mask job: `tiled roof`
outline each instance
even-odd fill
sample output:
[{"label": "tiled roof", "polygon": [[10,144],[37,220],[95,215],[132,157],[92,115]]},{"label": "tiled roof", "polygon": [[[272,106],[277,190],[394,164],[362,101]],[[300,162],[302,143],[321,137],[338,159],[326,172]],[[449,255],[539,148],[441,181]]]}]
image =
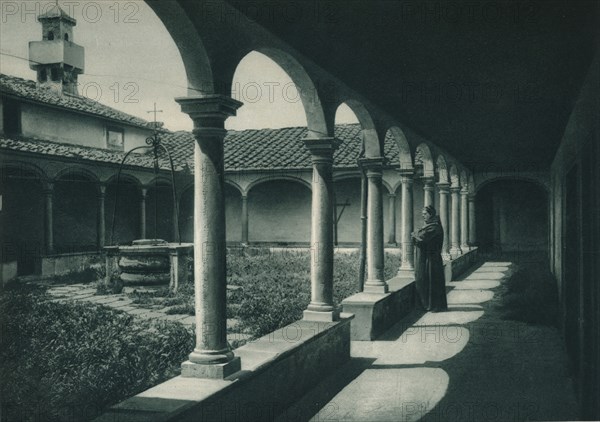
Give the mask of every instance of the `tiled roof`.
[{"label": "tiled roof", "polygon": [[[0,149],[37,154],[43,154],[51,157],[75,159],[81,160],[116,164],[120,164],[126,153],[117,151],[56,142],[34,138],[11,138],[4,136],[0,136]],[[127,160],[126,164],[141,167],[152,167],[153,161],[150,155],[132,153]],[[167,169],[167,166],[161,163],[161,168]]]},{"label": "tiled roof", "polygon": [[[307,133],[306,127],[294,127],[290,128],[234,131],[229,132],[224,141],[225,159],[225,167],[226,171],[259,170],[295,170],[311,168],[310,156],[302,141]],[[0,149],[90,161],[117,164],[125,157],[123,152],[50,141],[34,138],[16,138],[0,137]],[[334,155],[334,167],[339,169],[348,168],[356,168],[356,161],[361,151],[360,128],[359,124],[336,125],[335,136],[341,143]],[[187,167],[193,171],[194,149],[194,139],[191,133],[182,131],[161,133],[161,139],[171,153],[177,171]],[[133,153],[127,160],[127,165],[149,168],[154,164],[151,155]],[[387,137],[385,145],[386,156],[392,163],[398,159],[398,150],[391,137]],[[161,169],[169,169],[166,160],[161,160]]]},{"label": "tiled roof", "polygon": [[[225,139],[224,147],[225,151],[225,167],[226,171],[246,170],[307,169],[312,167],[309,153],[302,141],[307,135],[307,127],[290,127],[292,128],[229,131]],[[335,137],[341,142],[334,154],[334,168],[356,168],[362,145],[359,124],[345,124],[335,126]],[[193,169],[193,154],[194,142],[193,135],[188,132],[168,132],[163,135],[163,142],[168,147],[176,162],[181,165],[185,163]],[[392,162],[398,161],[399,151],[390,134],[386,139],[385,146],[385,156]]]},{"label": "tiled roof", "polygon": [[[225,139],[225,170],[230,171],[253,170],[288,170],[311,169],[310,155],[302,141],[307,135],[307,127],[289,127],[291,128],[229,131]],[[69,95],[59,96],[50,91],[37,89],[35,82],[12,76],[0,74],[0,92],[37,102],[119,121],[146,128],[152,128],[152,123],[119,111],[86,98]],[[125,157],[123,152],[57,142],[34,138],[14,138],[0,137],[0,149],[50,155],[51,156],[118,164]],[[356,168],[362,145],[360,124],[345,124],[335,126],[335,137],[341,142],[334,154],[334,168]],[[173,132],[161,130],[161,138],[173,156],[176,170],[180,170],[186,167],[193,171],[194,139],[192,133],[183,131]],[[128,165],[143,167],[153,167],[151,155],[131,154],[127,161]],[[385,156],[391,162],[396,162],[399,154],[396,145],[389,133],[385,141]],[[168,169],[166,160],[161,160],[161,168]]]},{"label": "tiled roof", "polygon": [[66,94],[61,96],[48,90],[42,89],[37,89],[35,81],[28,80],[3,74],[0,74],[0,92],[4,94],[15,96],[28,100],[73,111],[80,112],[141,127],[148,128],[152,128],[152,123],[139,118],[117,110],[85,97]]}]

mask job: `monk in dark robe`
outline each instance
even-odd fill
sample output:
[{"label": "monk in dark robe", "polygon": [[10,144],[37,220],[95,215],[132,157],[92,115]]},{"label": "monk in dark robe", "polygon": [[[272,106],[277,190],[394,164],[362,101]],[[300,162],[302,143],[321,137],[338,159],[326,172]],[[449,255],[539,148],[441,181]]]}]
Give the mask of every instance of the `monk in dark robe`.
[{"label": "monk in dark robe", "polygon": [[416,287],[418,299],[425,310],[434,312],[447,311],[447,305],[444,270],[441,254],[444,233],[439,219],[434,208],[429,205],[423,209],[422,214],[426,224],[416,232],[411,233],[416,248],[415,261],[415,275]]}]

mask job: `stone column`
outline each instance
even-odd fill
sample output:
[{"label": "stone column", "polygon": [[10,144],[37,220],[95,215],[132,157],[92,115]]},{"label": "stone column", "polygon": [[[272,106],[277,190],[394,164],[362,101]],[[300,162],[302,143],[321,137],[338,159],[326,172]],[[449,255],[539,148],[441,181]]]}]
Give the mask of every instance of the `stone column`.
[{"label": "stone column", "polygon": [[396,245],[396,193],[388,194],[389,206],[389,223],[388,240],[388,244],[392,245]]},{"label": "stone column", "polygon": [[424,202],[424,207],[429,206],[427,205],[435,206],[434,195],[434,185],[435,187],[434,178],[432,177],[424,177],[423,180]]},{"label": "stone column", "polygon": [[469,246],[474,247],[476,243],[476,232],[475,209],[475,195],[470,195],[468,199],[469,203]]},{"label": "stone column", "polygon": [[333,254],[334,250],[333,239],[333,219],[334,199],[332,170],[333,160],[333,153],[336,147],[335,140],[331,138],[308,138],[303,141],[310,152],[313,167],[312,174],[312,200],[311,223],[311,301],[304,313],[303,319],[315,321],[333,321],[338,318],[333,305]]},{"label": "stone column", "polygon": [[105,205],[106,189],[106,185],[100,183],[99,188],[98,196],[97,225],[97,246],[100,251],[105,245],[106,232],[105,221]]},{"label": "stone column", "polygon": [[141,188],[140,205],[140,239],[146,239],[147,234],[146,223],[146,201],[148,192],[148,188]]},{"label": "stone column", "polygon": [[212,378],[224,378],[241,369],[240,359],[233,354],[228,345],[226,335],[226,257],[224,155],[223,141],[227,132],[223,126],[227,117],[234,115],[242,103],[223,95],[207,95],[209,96],[180,98],[176,100],[181,106],[183,112],[189,114],[194,123],[195,150],[194,169],[194,275],[196,334],[196,345],[188,360],[182,364],[182,376],[187,377]]},{"label": "stone column", "polygon": [[367,210],[367,279],[364,286],[363,291],[367,293],[385,293],[389,290],[384,278],[384,246],[383,223],[382,184],[382,172],[383,158],[367,158],[362,161],[363,168],[365,169],[368,182]]},{"label": "stone column", "polygon": [[242,198],[241,220],[242,236],[242,241],[241,241],[243,245],[248,245],[249,241],[248,240],[249,227],[248,222],[249,224],[248,205],[248,198],[247,194],[243,194],[241,198]]},{"label": "stone column", "polygon": [[414,278],[414,247],[411,235],[414,229],[413,212],[413,175],[412,171],[401,172],[402,198],[401,196],[402,212],[401,218],[402,230],[402,259],[399,271],[397,276],[404,278]]},{"label": "stone column", "polygon": [[438,211],[441,223],[444,233],[443,243],[442,248],[442,258],[445,260],[450,260],[451,258],[449,247],[449,240],[450,232],[449,228],[448,209],[449,183],[438,183],[439,197],[439,209]]},{"label": "stone column", "polygon": [[452,258],[455,258],[462,254],[460,246],[460,200],[459,195],[461,188],[454,186],[450,188],[451,194],[451,214],[450,247],[451,245],[450,252]]},{"label": "stone column", "polygon": [[46,255],[51,255],[54,253],[53,232],[53,204],[54,182],[49,182],[44,185],[45,207],[45,249]]},{"label": "stone column", "polygon": [[460,193],[461,201],[461,250],[466,253],[469,249],[468,240],[468,205],[468,190],[465,188],[463,188]]}]

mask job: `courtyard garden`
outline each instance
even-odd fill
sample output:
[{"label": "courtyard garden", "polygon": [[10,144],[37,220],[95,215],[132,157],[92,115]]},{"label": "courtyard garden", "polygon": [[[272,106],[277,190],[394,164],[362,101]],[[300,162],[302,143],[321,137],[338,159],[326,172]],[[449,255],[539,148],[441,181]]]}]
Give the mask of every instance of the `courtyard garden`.
[{"label": "courtyard garden", "polygon": [[[158,318],[138,318],[121,308],[112,308],[101,304],[55,298],[48,289],[54,284],[65,286],[75,283],[88,283],[93,297],[103,294],[99,301],[133,304],[141,308],[162,309],[166,315],[193,315],[193,283],[182,284],[175,294],[166,287],[128,290],[117,299],[111,299],[114,294],[101,287],[100,273],[86,270],[85,274],[73,274],[35,285],[14,283],[5,287],[0,293],[0,387],[2,414],[12,420],[88,420],[101,413],[107,407],[178,374],[180,366],[194,346],[194,334],[191,326]],[[227,271],[228,287],[228,330],[245,334],[240,340],[232,342],[232,347],[275,330],[301,318],[310,300],[310,255],[306,252],[251,250],[229,254]],[[359,261],[357,253],[335,253],[334,300],[338,307],[344,298],[356,292]],[[386,280],[394,275],[399,265],[399,255],[386,254]]]}]

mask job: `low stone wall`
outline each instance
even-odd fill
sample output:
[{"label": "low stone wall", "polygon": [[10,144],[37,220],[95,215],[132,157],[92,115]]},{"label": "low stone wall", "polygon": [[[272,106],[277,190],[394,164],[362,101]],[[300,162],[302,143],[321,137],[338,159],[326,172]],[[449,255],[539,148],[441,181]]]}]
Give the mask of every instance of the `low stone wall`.
[{"label": "low stone wall", "polygon": [[354,314],[355,318],[351,325],[351,336],[352,340],[358,340],[369,341],[378,337],[411,312],[414,307],[414,293],[415,285],[414,280],[410,280],[405,278],[396,277],[387,281],[390,292],[385,294],[373,294],[361,292],[346,298],[342,303],[344,312]]},{"label": "low stone wall", "polygon": [[101,268],[103,262],[103,258],[101,252],[81,252],[79,253],[73,253],[47,256],[42,258],[41,273],[41,277],[48,277],[66,274],[72,272],[78,272],[90,267]]},{"label": "low stone wall", "polygon": [[446,284],[459,276],[470,268],[476,263],[478,256],[478,248],[475,247],[466,252],[450,261],[444,261],[444,268]]},{"label": "low stone wall", "polygon": [[0,262],[0,286],[2,286],[11,280],[17,277],[17,261],[11,261],[9,262]]},{"label": "low stone wall", "polygon": [[272,420],[276,417],[286,418],[283,412],[327,376],[350,359],[350,322],[353,316],[342,314],[340,321],[326,323],[300,320],[235,350],[236,356],[240,357],[242,370],[223,380],[176,377],[112,407],[108,412],[95,420],[100,421],[214,421]]},{"label": "low stone wall", "polygon": [[[414,279],[405,277],[394,277],[387,281],[389,293],[381,294],[358,293],[347,298],[342,303],[344,312],[355,314],[355,318],[352,323],[351,332],[352,340],[367,341],[375,339],[393,326],[414,309],[414,302],[415,290]],[[464,253],[460,256],[450,261],[444,261],[444,268],[446,284],[473,266],[477,260],[477,247]]]}]

